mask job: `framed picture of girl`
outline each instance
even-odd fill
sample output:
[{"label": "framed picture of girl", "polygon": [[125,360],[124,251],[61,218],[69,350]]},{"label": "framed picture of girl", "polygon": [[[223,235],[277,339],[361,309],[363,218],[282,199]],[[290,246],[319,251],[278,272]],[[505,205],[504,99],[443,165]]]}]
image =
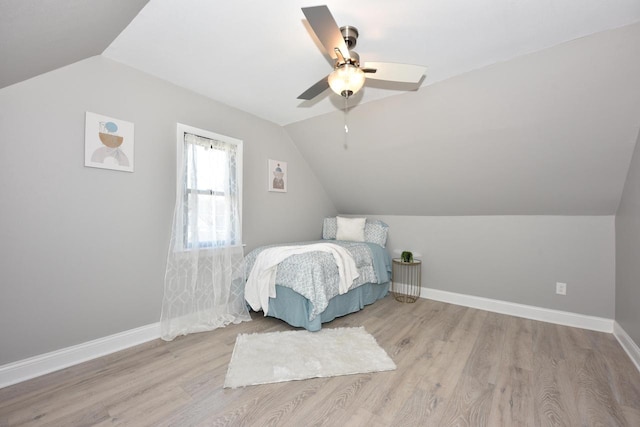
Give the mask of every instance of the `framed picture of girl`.
[{"label": "framed picture of girl", "polygon": [[268,191],[277,192],[287,192],[288,184],[287,163],[282,161],[273,160],[269,159],[268,162]]}]

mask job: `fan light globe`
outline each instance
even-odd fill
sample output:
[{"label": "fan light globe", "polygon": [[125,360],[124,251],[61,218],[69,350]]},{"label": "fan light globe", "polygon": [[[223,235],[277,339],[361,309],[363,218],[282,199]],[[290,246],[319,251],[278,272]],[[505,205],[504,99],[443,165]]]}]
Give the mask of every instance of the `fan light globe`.
[{"label": "fan light globe", "polygon": [[345,63],[334,70],[328,77],[328,83],[332,90],[337,94],[347,98],[355,94],[363,87],[365,80],[365,73],[358,67],[349,63]]}]

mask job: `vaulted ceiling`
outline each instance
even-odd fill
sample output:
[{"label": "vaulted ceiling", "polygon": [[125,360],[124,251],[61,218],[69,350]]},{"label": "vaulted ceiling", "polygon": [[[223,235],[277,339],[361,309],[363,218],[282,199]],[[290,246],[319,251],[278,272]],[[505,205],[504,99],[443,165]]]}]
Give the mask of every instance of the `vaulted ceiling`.
[{"label": "vaulted ceiling", "polygon": [[[355,25],[360,31],[357,50],[364,61],[406,62],[427,66],[427,73],[422,85],[413,89],[385,84],[370,84],[349,101],[349,112],[345,117],[343,99],[327,90],[315,100],[302,102],[295,97],[331,71],[331,65],[305,20],[299,7],[315,5],[305,1],[262,2],[241,0],[232,2],[161,0],[72,0],[60,3],[43,0],[8,0],[0,3],[0,88],[96,54],[104,56],[283,126],[325,187],[340,212],[423,215],[526,214],[612,214],[616,211],[640,124],[640,1],[571,0],[485,1],[414,0],[394,2],[378,0],[325,1],[339,25]],[[350,133],[343,131],[346,116]]]},{"label": "vaulted ceiling", "polygon": [[[640,2],[633,0],[606,2],[599,0],[496,0],[405,0],[401,1],[375,0],[326,1],[294,0],[273,2],[240,0],[227,2],[164,0],[152,0],[104,52],[106,56],[279,124],[284,125],[341,108],[342,100],[328,91],[311,102],[302,102],[296,97],[332,70],[332,65],[306,23],[301,7],[326,3],[339,25],[356,26],[361,32],[356,49],[363,61],[382,61],[418,64],[428,67],[424,86],[494,63],[504,61],[590,34],[640,21]],[[377,87],[367,87],[357,101],[361,103],[402,93],[398,91]]]},{"label": "vaulted ceiling", "polygon": [[616,213],[640,127],[640,28],[639,24],[599,33],[474,71],[422,88],[418,91],[353,107],[346,115],[349,132],[344,132],[345,114],[336,112],[294,123],[285,127],[324,185],[339,212],[417,215],[527,215],[610,215]]},{"label": "vaulted ceiling", "polygon": [[149,0],[67,0],[63,2],[46,0],[1,0],[0,5],[0,71],[0,88],[4,87],[102,53],[132,20]]}]

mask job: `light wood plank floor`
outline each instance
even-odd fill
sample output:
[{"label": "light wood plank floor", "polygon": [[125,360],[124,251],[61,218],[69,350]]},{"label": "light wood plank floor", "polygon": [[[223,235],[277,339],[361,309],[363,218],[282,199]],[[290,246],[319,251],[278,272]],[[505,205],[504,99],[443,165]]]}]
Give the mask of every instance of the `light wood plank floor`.
[{"label": "light wood plank floor", "polygon": [[158,340],[0,390],[0,425],[69,426],[91,425],[258,426],[413,426],[640,426],[640,374],[612,335],[529,320],[422,299],[413,304],[401,304],[389,296],[364,310],[336,320],[325,327],[364,326],[398,365],[395,371],[255,386],[239,389],[222,389],[224,379],[237,334],[291,329],[282,322],[254,314],[254,321],[180,338],[168,343]]}]

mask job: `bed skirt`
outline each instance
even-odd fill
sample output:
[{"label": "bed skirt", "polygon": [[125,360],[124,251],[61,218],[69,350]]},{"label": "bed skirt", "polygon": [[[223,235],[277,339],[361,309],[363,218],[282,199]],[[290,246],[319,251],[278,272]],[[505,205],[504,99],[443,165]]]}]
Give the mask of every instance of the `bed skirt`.
[{"label": "bed skirt", "polygon": [[302,327],[312,332],[321,330],[321,324],[331,321],[338,317],[361,310],[365,306],[370,304],[386,296],[389,290],[390,282],[380,284],[368,283],[351,290],[345,294],[339,295],[331,299],[326,309],[313,320],[309,322],[309,313],[311,312],[310,301],[290,288],[276,285],[276,298],[269,298],[269,316],[280,319],[295,327]]}]

